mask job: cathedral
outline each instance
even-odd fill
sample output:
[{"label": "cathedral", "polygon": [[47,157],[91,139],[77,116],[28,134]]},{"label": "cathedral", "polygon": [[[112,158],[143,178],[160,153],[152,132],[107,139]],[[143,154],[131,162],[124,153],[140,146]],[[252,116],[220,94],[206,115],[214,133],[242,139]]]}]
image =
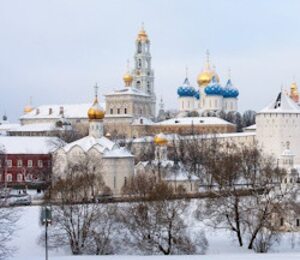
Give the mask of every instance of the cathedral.
[{"label": "cathedral", "polygon": [[233,86],[230,74],[224,88],[220,83],[220,79],[214,68],[211,67],[209,59],[209,54],[207,51],[207,59],[204,68],[198,76],[197,80],[198,86],[198,90],[191,85],[187,75],[183,83],[177,90],[178,97],[179,103],[179,111],[183,112],[187,112],[196,111],[201,115],[208,115],[209,112],[216,114],[221,111],[228,112],[237,112],[238,108],[238,99],[239,93],[238,89]]}]

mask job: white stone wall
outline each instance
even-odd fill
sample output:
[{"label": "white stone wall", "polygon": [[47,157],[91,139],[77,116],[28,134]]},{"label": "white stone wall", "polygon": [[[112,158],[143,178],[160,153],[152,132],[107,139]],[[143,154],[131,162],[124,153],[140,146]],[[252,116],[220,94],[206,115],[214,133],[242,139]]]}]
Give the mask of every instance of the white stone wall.
[{"label": "white stone wall", "polygon": [[236,98],[223,98],[223,110],[226,112],[238,111],[238,99]]},{"label": "white stone wall", "polygon": [[203,97],[205,99],[203,103],[203,108],[204,110],[213,111],[218,111],[223,109],[223,98],[222,96],[214,95],[207,95]]},{"label": "white stone wall", "polygon": [[122,189],[124,185],[128,185],[130,179],[133,175],[134,169],[134,159],[132,158],[103,158],[104,169],[103,172],[103,178],[105,183],[112,191],[115,196],[120,196],[122,193]]},{"label": "white stone wall", "polygon": [[178,98],[179,102],[179,109],[181,112],[186,111],[193,111],[195,108],[195,98],[193,97],[180,97]]},{"label": "white stone wall", "polygon": [[114,158],[103,158],[101,153],[97,150],[93,148],[89,150],[87,155],[80,147],[74,146],[67,154],[63,149],[59,149],[54,153],[53,158],[54,158],[53,165],[53,180],[59,178],[63,178],[67,172],[69,162],[75,162],[80,160],[84,160],[88,155],[91,160],[96,159],[98,163],[96,165],[100,168],[95,170],[96,174],[101,174],[106,186],[110,188],[114,196],[120,196],[125,181],[126,179],[127,184],[134,171],[134,157]]},{"label": "white stone wall", "polygon": [[295,155],[295,164],[300,164],[300,135],[299,137],[300,129],[300,115],[292,113],[260,113],[256,115],[257,135],[257,140],[259,144],[266,153],[272,155],[277,159],[279,159],[282,153],[286,148],[287,142],[291,143],[290,144],[290,149]]}]

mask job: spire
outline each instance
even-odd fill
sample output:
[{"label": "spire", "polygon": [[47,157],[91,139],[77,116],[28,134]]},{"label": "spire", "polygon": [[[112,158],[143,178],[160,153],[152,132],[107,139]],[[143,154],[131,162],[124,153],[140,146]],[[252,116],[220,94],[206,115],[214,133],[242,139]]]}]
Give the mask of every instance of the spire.
[{"label": "spire", "polygon": [[185,67],[186,78],[188,78],[188,66]]},{"label": "spire", "polygon": [[128,58],[127,60],[127,66],[126,64],[127,73],[131,72],[130,71],[130,62]]},{"label": "spire", "polygon": [[97,82],[96,82],[94,87],[95,101],[96,102],[98,102],[98,90],[99,88]]},{"label": "spire", "polygon": [[208,48],[206,51],[206,62],[209,66],[210,60],[210,54]]},{"label": "spire", "polygon": [[229,67],[228,72],[228,78],[230,81],[231,77],[231,69]]}]

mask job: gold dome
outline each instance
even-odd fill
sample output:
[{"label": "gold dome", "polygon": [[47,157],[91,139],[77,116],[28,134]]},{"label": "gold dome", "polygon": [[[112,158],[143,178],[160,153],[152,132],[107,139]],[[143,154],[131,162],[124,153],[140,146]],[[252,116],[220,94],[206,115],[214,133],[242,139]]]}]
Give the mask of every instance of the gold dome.
[{"label": "gold dome", "polygon": [[299,101],[299,94],[297,85],[295,81],[293,82],[292,83],[290,89],[290,96],[294,101],[298,103]]},{"label": "gold dome", "polygon": [[148,36],[145,30],[144,31],[144,27],[142,24],[142,27],[138,34],[137,39],[137,41],[146,42],[148,42],[149,41]]},{"label": "gold dome", "polygon": [[101,108],[98,103],[98,101],[97,97],[96,97],[93,104],[91,108],[89,108],[88,113],[88,117],[90,120],[95,119],[103,119],[105,115],[105,113]]},{"label": "gold dome", "polygon": [[154,137],[154,143],[157,145],[166,145],[168,142],[167,137],[163,134],[161,133],[157,135]]},{"label": "gold dome", "polygon": [[124,74],[123,79],[124,82],[126,86],[130,86],[133,80],[133,76],[128,72]]},{"label": "gold dome", "polygon": [[33,111],[33,108],[29,105],[28,105],[24,107],[24,113],[26,113],[24,114],[29,113]]},{"label": "gold dome", "polygon": [[199,86],[199,87],[208,85],[210,83],[213,76],[215,77],[217,82],[219,83],[220,80],[218,74],[216,73],[214,67],[213,70],[210,66],[209,52],[207,49],[206,56],[206,62],[204,68],[200,74],[199,74],[197,78],[197,82]]},{"label": "gold dome", "polygon": [[209,84],[213,76],[214,76],[217,82],[219,83],[220,79],[217,73],[208,66],[206,66],[206,68],[199,74],[197,78],[197,82],[199,86],[205,86]]}]

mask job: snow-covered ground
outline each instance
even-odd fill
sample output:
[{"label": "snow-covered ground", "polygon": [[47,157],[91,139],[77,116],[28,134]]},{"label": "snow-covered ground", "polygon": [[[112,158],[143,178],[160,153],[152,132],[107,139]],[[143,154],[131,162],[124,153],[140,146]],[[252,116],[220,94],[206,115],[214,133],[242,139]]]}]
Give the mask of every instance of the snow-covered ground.
[{"label": "snow-covered ground", "polygon": [[[219,260],[227,259],[236,260],[271,260],[300,259],[300,234],[287,234],[281,242],[280,246],[273,248],[271,254],[257,254],[244,248],[239,248],[234,238],[228,233],[222,230],[213,230],[206,227],[205,229],[207,238],[209,243],[209,248],[206,255],[196,256],[188,256],[188,259]],[[20,207],[19,209],[22,216],[18,222],[18,229],[13,240],[10,244],[16,248],[13,259],[19,260],[23,259],[38,260],[44,259],[44,247],[38,244],[38,240],[44,229],[44,227],[39,225],[40,210],[40,206],[32,206],[28,207]],[[166,257],[162,256],[102,256],[70,256],[70,252],[68,252],[61,250],[49,251],[49,259],[62,260],[79,260],[88,259],[115,260],[119,259],[126,260],[138,260],[143,259],[160,260],[164,259],[177,260],[186,259],[187,256],[170,256]],[[200,227],[199,223],[195,223],[191,228],[196,229]]]}]

